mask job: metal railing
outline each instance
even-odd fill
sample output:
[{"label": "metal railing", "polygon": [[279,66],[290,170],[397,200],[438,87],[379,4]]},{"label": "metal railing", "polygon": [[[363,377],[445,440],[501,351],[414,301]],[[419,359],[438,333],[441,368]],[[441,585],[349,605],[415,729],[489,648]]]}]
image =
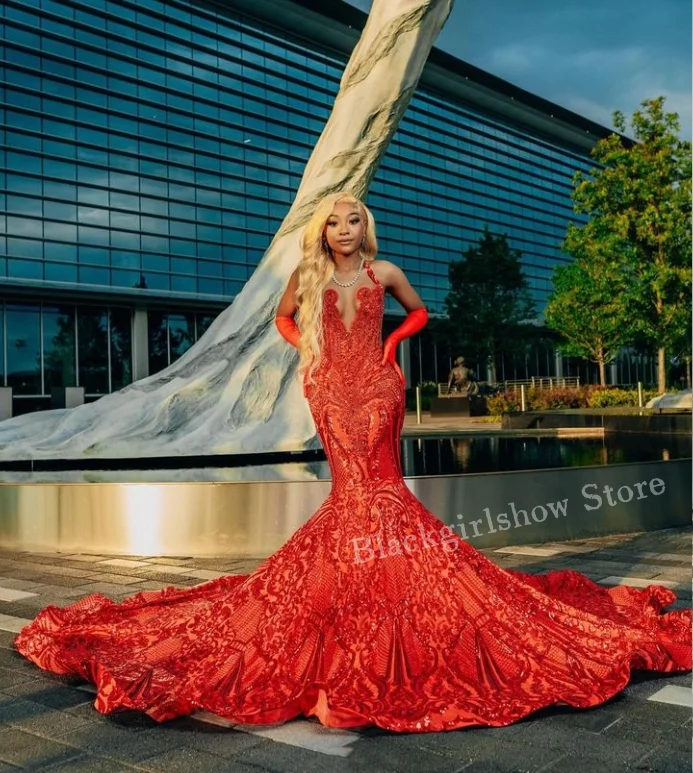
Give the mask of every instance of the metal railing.
[{"label": "metal railing", "polygon": [[[484,394],[492,394],[504,391],[518,392],[523,386],[526,390],[532,388],[542,389],[563,388],[576,388],[580,386],[580,377],[533,377],[525,380],[508,380],[496,383],[471,381],[469,395]],[[448,383],[438,383],[438,397],[445,397],[460,396],[453,390],[448,391]]]},{"label": "metal railing", "polygon": [[526,389],[533,388],[542,389],[565,388],[578,388],[580,385],[580,378],[579,377],[531,377],[530,379],[518,380],[507,380],[499,384],[501,391],[519,391],[523,385]]}]

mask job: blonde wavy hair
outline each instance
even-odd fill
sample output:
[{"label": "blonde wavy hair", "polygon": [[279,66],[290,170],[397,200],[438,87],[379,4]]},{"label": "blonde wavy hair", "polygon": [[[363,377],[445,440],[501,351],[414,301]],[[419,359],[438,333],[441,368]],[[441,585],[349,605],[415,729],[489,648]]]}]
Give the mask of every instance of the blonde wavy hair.
[{"label": "blonde wavy hair", "polygon": [[302,379],[307,376],[307,383],[314,384],[313,373],[319,363],[323,344],[323,293],[335,272],[335,265],[324,237],[327,222],[337,203],[345,202],[355,206],[360,212],[365,229],[364,241],[359,250],[366,263],[373,261],[377,253],[377,243],[374,219],[370,211],[362,201],[350,194],[342,192],[327,195],[319,202],[302,235],[301,244],[303,255],[298,266],[298,286],[294,296],[298,309],[297,322],[300,332],[298,376]]}]

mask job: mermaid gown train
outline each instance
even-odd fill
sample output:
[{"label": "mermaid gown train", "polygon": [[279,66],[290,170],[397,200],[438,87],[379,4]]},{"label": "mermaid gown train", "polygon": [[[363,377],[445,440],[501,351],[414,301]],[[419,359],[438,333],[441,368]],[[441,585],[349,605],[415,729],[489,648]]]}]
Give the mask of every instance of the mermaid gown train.
[{"label": "mermaid gown train", "polygon": [[324,297],[324,349],[315,384],[306,386],[306,395],[334,476],[331,492],[316,513],[276,552],[250,575],[222,577],[192,588],[143,592],[117,604],[95,593],[66,608],[47,607],[15,639],[16,648],[42,668],[60,674],[76,674],[97,685],[96,709],[104,713],[133,708],[161,721],[203,709],[241,724],[279,723],[304,714],[332,727],[377,726],[395,731],[425,732],[475,725],[503,726],[551,704],[590,707],[605,701],[626,687],[632,669],[679,671],[691,669],[690,610],[660,612],[676,595],[661,586],[604,588],[570,569],[535,575],[502,569],[450,531],[414,497],[403,481],[398,447],[404,412],[404,391],[394,365],[381,363],[384,290],[369,266],[357,291],[358,310],[350,330],[337,313],[337,291],[328,288]]}]

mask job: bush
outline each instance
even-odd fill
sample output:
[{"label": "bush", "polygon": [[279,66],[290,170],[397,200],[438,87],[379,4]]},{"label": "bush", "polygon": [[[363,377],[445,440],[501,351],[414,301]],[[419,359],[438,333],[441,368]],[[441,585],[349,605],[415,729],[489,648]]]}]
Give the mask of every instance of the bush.
[{"label": "bush", "polygon": [[486,406],[489,413],[493,416],[499,416],[504,413],[517,412],[521,410],[520,392],[506,391],[492,396],[486,396]]},{"label": "bush", "polygon": [[[624,389],[606,386],[592,385],[584,385],[577,388],[556,387],[551,389],[526,388],[526,410],[536,411],[581,408],[633,407],[638,405],[638,389]],[[521,398],[519,389],[515,391],[506,391],[484,397],[487,412],[494,417],[498,417],[505,413],[519,412],[521,408]],[[431,398],[437,396],[437,384],[431,381],[422,383],[422,410],[429,411]],[[407,410],[415,410],[416,404],[415,389],[410,387],[407,391]],[[643,390],[643,405],[658,394],[656,389]]]},{"label": "bush", "polygon": [[[577,388],[558,388],[548,389],[530,388],[526,389],[526,411],[553,410],[576,408],[596,408],[628,406],[638,406],[638,389],[624,389],[587,385]],[[503,392],[487,398],[487,406],[490,414],[495,415],[521,411],[520,390]],[[643,404],[658,394],[656,390],[643,390]]]},{"label": "bush", "polygon": [[437,396],[438,392],[438,384],[433,381],[427,381],[420,384],[422,393],[422,395]]},{"label": "bush", "polygon": [[[436,382],[431,381],[427,381],[420,384],[421,388],[421,403],[422,411],[429,411],[431,406],[431,399],[437,396],[438,392],[438,386]],[[416,391],[415,386],[406,389],[406,409],[411,411],[416,410]]]},{"label": "bush", "polygon": [[583,408],[588,406],[589,392],[589,387],[583,386],[584,387],[572,388],[561,387],[550,389],[545,389],[531,388],[527,390],[527,401],[529,410],[552,410],[574,408]]},{"label": "bush", "polygon": [[[638,394],[637,389],[627,389],[598,387],[593,389],[589,399],[589,407],[595,408],[625,406],[638,406]],[[643,390],[643,405],[645,405],[650,399],[658,394],[657,390]]]}]

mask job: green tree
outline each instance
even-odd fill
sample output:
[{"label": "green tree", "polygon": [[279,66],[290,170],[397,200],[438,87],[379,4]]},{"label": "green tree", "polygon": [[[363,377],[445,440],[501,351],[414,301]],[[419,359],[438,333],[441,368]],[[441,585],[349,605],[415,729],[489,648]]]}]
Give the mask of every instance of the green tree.
[{"label": "green tree", "polygon": [[[658,353],[658,392],[666,390],[666,349],[680,350],[690,322],[691,267],[691,144],[677,137],[680,126],[677,113],[664,113],[664,96],[642,102],[642,110],[635,111],[630,123],[634,144],[622,136],[628,129],[623,113],[614,112],[613,123],[621,134],[613,134],[594,145],[591,155],[600,166],[586,176],[579,171],[575,176],[573,198],[575,211],[589,216],[587,225],[569,227],[564,247],[568,253],[589,263],[604,263],[610,266],[614,277],[613,294],[623,293],[623,297],[610,304],[614,314],[619,313],[626,338],[643,340]],[[597,305],[609,293],[598,295],[591,304],[594,314]],[[575,317],[584,314],[584,307],[572,306]],[[570,306],[564,306],[565,313],[570,313]]]},{"label": "green tree", "polygon": [[534,319],[536,312],[520,262],[521,252],[510,247],[506,235],[494,235],[486,226],[479,243],[463,252],[463,260],[450,262],[448,270],[450,290],[445,300],[447,317],[435,322],[434,331],[436,339],[448,346],[453,353],[462,354],[469,359],[472,353],[479,363],[489,363],[492,373],[492,380],[496,381],[496,363],[502,353],[512,354],[521,349],[526,339],[533,336],[535,330],[526,324]]},{"label": "green tree", "polygon": [[544,313],[547,326],[560,334],[564,339],[556,346],[564,355],[580,357],[598,364],[601,385],[606,385],[606,365],[615,359],[621,347],[630,343],[622,321],[627,312],[623,294],[617,291],[618,276],[611,261],[591,259],[581,254],[572,263],[554,268],[553,288]]}]

